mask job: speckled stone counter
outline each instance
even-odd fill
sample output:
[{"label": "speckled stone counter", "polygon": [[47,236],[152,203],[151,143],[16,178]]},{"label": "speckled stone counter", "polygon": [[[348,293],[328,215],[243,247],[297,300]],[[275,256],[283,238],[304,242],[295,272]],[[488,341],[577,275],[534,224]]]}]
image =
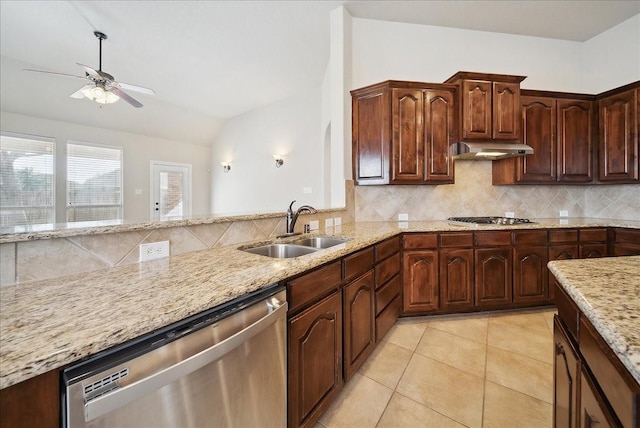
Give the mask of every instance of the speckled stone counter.
[{"label": "speckled stone counter", "polygon": [[562,286],[636,380],[640,384],[640,255],[630,257],[613,257],[593,259],[553,261],[548,264],[549,268]]},{"label": "speckled stone counter", "polygon": [[275,259],[239,251],[237,246],[211,249],[183,254],[160,260],[105,269],[52,280],[24,283],[0,288],[0,389],[78,360],[213,307],[303,272],[403,232],[430,232],[474,230],[508,230],[563,227],[601,227],[614,226],[640,228],[640,222],[591,219],[544,220],[538,219],[538,223],[524,226],[460,226],[441,221],[407,222],[377,222],[349,224],[323,231],[322,235],[334,235],[349,238],[347,243],[294,259]]}]

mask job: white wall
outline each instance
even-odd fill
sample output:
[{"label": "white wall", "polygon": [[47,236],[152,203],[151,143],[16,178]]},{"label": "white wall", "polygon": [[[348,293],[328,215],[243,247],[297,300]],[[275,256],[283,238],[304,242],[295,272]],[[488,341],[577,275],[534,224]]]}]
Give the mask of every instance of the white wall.
[{"label": "white wall", "polygon": [[[0,115],[0,125],[2,131],[50,137],[56,139],[56,169],[57,183],[56,190],[57,222],[64,222],[66,205],[65,196],[65,181],[58,178],[66,176],[66,167],[63,161],[66,154],[66,141],[71,140],[97,144],[119,146],[123,148],[123,172],[124,192],[123,199],[124,209],[123,215],[125,220],[148,220],[150,215],[150,197],[149,193],[150,179],[150,160],[157,160],[192,164],[192,207],[193,215],[209,215],[210,175],[208,171],[210,167],[211,147],[199,145],[92,127],[34,117],[2,111]],[[142,189],[142,195],[135,195],[135,189]]]},{"label": "white wall", "polygon": [[584,43],[584,59],[583,70],[585,74],[585,83],[589,93],[599,93],[629,83],[640,80],[640,13],[618,25],[596,36]]},{"label": "white wall", "polygon": [[529,76],[521,83],[522,88],[575,92],[580,92],[585,86],[582,82],[582,44],[577,42],[430,26],[353,18],[353,89],[390,79],[429,82],[442,82],[458,71],[486,72]]},{"label": "white wall", "polygon": [[[321,127],[321,98],[322,88],[318,86],[296,96],[227,120],[215,140],[212,149],[212,214],[237,214],[285,211],[292,200],[297,200],[296,207],[304,203],[323,208],[323,139],[324,131]],[[284,165],[280,168],[275,167],[274,154],[284,154]],[[231,161],[231,171],[225,174],[219,164],[223,161]],[[312,194],[303,194],[303,187],[311,187]]]}]

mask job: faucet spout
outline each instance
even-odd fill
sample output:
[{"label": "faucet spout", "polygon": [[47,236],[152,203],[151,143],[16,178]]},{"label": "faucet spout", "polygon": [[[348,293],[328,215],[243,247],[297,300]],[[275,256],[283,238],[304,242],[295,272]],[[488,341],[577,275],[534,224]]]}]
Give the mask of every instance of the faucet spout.
[{"label": "faucet spout", "polygon": [[307,212],[313,214],[317,213],[317,210],[313,207],[309,205],[305,205],[301,206],[294,212],[292,208],[296,200],[291,202],[291,203],[286,213],[286,234],[290,235],[294,234],[294,228],[296,223],[299,216],[302,212]]}]

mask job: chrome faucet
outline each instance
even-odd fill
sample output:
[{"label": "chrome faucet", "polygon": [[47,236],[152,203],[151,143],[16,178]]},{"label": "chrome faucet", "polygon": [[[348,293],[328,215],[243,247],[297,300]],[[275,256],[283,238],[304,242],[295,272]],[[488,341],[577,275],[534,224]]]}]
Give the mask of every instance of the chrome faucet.
[{"label": "chrome faucet", "polygon": [[292,207],[296,200],[291,202],[291,203],[286,213],[286,233],[284,236],[294,235],[294,227],[299,215],[303,212],[307,212],[311,214],[317,213],[316,209],[308,205],[304,205],[298,208],[294,214]]}]

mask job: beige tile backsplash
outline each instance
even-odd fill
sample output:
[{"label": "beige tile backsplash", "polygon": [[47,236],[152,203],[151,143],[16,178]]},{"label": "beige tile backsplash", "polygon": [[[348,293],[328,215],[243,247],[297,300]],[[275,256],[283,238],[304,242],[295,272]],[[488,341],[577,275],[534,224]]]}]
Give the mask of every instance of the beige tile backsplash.
[{"label": "beige tile backsplash", "polygon": [[567,210],[570,217],[589,217],[634,220],[640,220],[640,186],[631,184],[626,185],[536,185],[492,186],[491,161],[456,161],[455,184],[434,186],[426,185],[386,186],[355,186],[355,218],[359,221],[396,221],[399,213],[407,213],[410,220],[426,220],[445,219],[451,216],[473,216],[490,215],[503,216],[506,211],[514,212],[516,217],[535,218],[549,218],[558,217],[560,210]]},{"label": "beige tile backsplash", "polygon": [[[319,220],[322,231],[325,219],[341,216],[343,223],[358,221],[396,221],[399,213],[408,213],[410,220],[427,220],[444,219],[450,216],[503,215],[507,211],[513,211],[517,217],[558,217],[558,210],[568,210],[570,217],[589,217],[640,220],[640,185],[558,186],[491,186],[491,162],[462,161],[456,163],[456,183],[451,185],[395,186],[354,186],[352,181],[346,181],[346,210],[303,216],[296,227],[297,232],[310,220]],[[250,241],[271,239],[285,231],[284,213],[282,217],[178,227],[130,232],[91,235],[4,244],[0,245],[0,286],[52,278],[109,267],[138,262],[140,243],[171,240],[171,254],[179,254],[214,247],[236,245]]]}]

